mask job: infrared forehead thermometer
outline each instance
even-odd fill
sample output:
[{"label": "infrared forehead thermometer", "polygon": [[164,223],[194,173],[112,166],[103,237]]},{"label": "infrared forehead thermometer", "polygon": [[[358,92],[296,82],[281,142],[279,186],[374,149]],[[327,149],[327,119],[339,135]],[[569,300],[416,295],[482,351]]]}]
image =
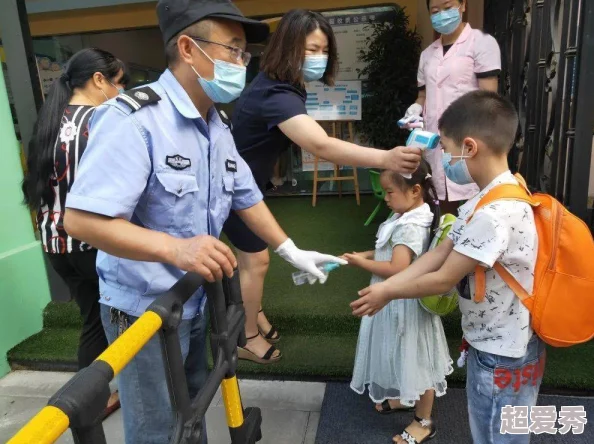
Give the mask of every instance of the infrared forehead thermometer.
[{"label": "infrared forehead thermometer", "polygon": [[[422,150],[428,149],[432,150],[437,148],[439,144],[440,140],[440,136],[434,133],[427,131],[417,129],[412,131],[407,141],[406,146],[411,147],[419,148]],[[402,176],[408,179],[412,178],[412,174],[402,174]]]},{"label": "infrared forehead thermometer", "polygon": [[422,129],[424,125],[423,123],[423,119],[418,116],[413,115],[409,117],[401,119],[398,121],[398,125],[400,128],[407,129],[411,129],[418,128]]},{"label": "infrared forehead thermometer", "polygon": [[406,147],[414,147],[422,149],[435,149],[439,144],[440,140],[440,136],[434,133],[427,131],[417,129],[412,131],[406,143]]}]

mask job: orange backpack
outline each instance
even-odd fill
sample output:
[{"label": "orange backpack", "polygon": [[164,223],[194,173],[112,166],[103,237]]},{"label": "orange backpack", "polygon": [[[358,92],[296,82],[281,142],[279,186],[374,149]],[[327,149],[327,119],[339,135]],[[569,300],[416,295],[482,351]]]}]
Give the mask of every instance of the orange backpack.
[{"label": "orange backpack", "polygon": [[[548,194],[532,194],[528,191],[525,181],[519,174],[515,176],[521,185],[505,184],[499,185],[486,194],[478,203],[474,212],[497,200],[515,200],[525,202],[532,206],[538,235],[538,250],[535,268],[533,295],[529,294],[501,264],[496,263],[493,268],[530,311],[532,328],[541,339],[548,344],[557,347],[565,347],[586,342],[594,337],[594,241],[589,229],[583,221],[571,213],[559,202]],[[480,302],[484,299],[486,290],[485,271],[484,267],[477,267],[475,278],[476,287],[475,302]]]}]

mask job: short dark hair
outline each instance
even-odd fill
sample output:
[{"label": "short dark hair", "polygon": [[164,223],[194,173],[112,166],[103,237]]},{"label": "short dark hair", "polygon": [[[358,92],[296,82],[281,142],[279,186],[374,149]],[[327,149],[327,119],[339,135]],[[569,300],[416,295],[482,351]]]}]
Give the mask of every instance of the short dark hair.
[{"label": "short dark hair", "polygon": [[304,61],[306,37],[316,29],[320,29],[327,37],[329,46],[328,59],[328,64],[322,80],[327,85],[333,86],[338,65],[337,46],[333,30],[328,20],[319,13],[301,9],[294,9],[284,15],[269,42],[262,58],[261,68],[270,78],[294,85],[302,85],[304,81],[301,69]]},{"label": "short dark hair", "polygon": [[501,153],[509,153],[516,137],[519,123],[518,115],[512,103],[506,98],[495,92],[478,90],[466,94],[455,101],[448,107],[439,120],[438,125],[442,134],[451,139],[457,144],[461,145],[465,137],[475,137],[485,143],[489,149]]},{"label": "short dark hair", "polygon": [[167,66],[170,67],[174,66],[177,62],[179,57],[179,53],[177,45],[178,38],[183,35],[205,39],[209,39],[212,25],[212,21],[208,19],[204,19],[189,26],[181,31],[171,39],[168,42],[165,48],[165,55]]}]

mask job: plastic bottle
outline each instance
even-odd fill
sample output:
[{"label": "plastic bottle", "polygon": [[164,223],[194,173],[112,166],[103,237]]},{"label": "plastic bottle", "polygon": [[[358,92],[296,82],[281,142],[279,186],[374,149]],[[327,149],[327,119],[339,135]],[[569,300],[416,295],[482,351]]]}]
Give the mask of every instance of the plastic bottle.
[{"label": "plastic bottle", "polygon": [[[310,273],[303,271],[299,271],[292,274],[293,283],[298,286],[306,283],[313,284],[319,279]],[[330,272],[340,267],[340,264],[334,263],[326,263],[326,264],[318,266],[318,269],[327,277]]]}]

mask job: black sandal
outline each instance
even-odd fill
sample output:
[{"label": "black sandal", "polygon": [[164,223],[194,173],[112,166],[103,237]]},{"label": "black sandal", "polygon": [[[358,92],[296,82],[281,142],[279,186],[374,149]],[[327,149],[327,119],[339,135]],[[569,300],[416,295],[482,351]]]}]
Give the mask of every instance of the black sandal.
[{"label": "black sandal", "polygon": [[[271,326],[271,328],[268,333],[265,333],[258,325],[258,329],[260,333],[269,343],[274,344],[278,343],[280,339],[280,335],[278,333],[277,329],[273,326]],[[260,313],[264,312],[262,308],[259,312]]]},{"label": "black sandal", "polygon": [[[280,352],[277,357],[272,355],[278,350],[275,346],[271,345],[271,346],[265,354],[264,356],[260,357],[246,348],[238,346],[238,358],[244,360],[248,360],[260,364],[271,364],[279,361],[282,356]],[[261,334],[259,332],[258,334],[247,339],[248,341],[257,337]]]},{"label": "black sandal", "polygon": [[[436,427],[432,419],[421,419],[415,415],[414,419],[424,428],[430,428],[430,434],[426,437],[419,441],[418,441],[411,435],[405,430],[401,434],[397,435],[401,437],[407,444],[421,444],[429,441],[435,437],[437,432]],[[396,443],[395,437],[391,442]]]},{"label": "black sandal", "polygon": [[390,405],[389,400],[385,399],[381,404],[381,410],[377,410],[377,407],[375,410],[380,414],[385,415],[389,414],[407,412],[411,412],[415,410],[415,407],[408,407],[404,406],[400,408],[392,408]]}]

